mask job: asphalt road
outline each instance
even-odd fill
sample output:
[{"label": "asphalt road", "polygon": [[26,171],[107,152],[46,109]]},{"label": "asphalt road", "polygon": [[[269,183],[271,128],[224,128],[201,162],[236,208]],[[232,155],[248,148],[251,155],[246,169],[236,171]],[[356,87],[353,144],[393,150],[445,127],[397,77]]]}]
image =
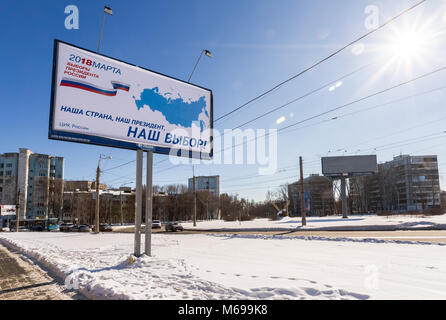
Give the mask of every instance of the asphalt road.
[{"label": "asphalt road", "polygon": [[[232,234],[254,234],[265,235],[298,236],[311,236],[318,237],[341,238],[352,238],[356,239],[365,238],[371,238],[383,240],[393,240],[408,241],[421,242],[442,243],[446,244],[446,230],[421,230],[387,231],[318,231],[316,230],[312,231],[308,230],[288,231],[235,231],[225,230],[220,232],[212,231],[202,231],[186,230],[182,232],[166,232],[163,227],[162,229],[153,229],[152,232],[158,234],[174,234],[178,235],[185,234],[213,234],[217,233]],[[122,229],[115,232],[133,233],[135,228],[129,226],[128,228]],[[141,231],[144,232],[144,226]]]}]

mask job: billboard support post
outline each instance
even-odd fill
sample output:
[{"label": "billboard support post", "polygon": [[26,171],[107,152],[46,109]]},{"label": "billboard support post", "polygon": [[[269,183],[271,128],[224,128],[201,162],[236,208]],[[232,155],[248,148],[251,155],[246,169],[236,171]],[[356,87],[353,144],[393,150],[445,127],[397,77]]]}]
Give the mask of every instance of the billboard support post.
[{"label": "billboard support post", "polygon": [[342,214],[344,219],[347,219],[348,217],[347,212],[347,208],[346,189],[346,180],[345,176],[342,176],[341,179],[341,191],[342,209]]},{"label": "billboard support post", "polygon": [[143,150],[137,150],[136,173],[136,211],[135,224],[134,255],[139,258],[141,251],[141,230],[142,208],[142,182],[143,160]]},{"label": "billboard support post", "polygon": [[147,169],[146,180],[146,202],[145,223],[146,227],[145,232],[145,253],[147,256],[151,256],[151,247],[152,225],[152,220],[153,198],[153,190],[152,186],[153,178],[152,180],[153,172],[153,151],[147,151],[147,166],[146,171]]},{"label": "billboard support post", "polygon": [[301,212],[302,222],[302,226],[306,226],[306,217],[305,200],[304,191],[303,164],[302,157],[299,157],[300,171],[300,192]]}]

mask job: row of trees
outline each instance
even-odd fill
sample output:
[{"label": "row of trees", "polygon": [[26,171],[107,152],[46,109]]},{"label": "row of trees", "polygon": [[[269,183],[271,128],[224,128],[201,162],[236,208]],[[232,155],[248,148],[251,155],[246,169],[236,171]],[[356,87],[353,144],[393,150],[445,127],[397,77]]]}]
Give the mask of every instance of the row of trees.
[{"label": "row of trees", "polygon": [[[237,195],[222,194],[218,196],[208,191],[198,191],[196,201],[197,211],[196,216],[197,220],[222,219],[226,221],[250,220],[256,217],[268,217],[277,212],[268,201],[257,203],[241,198]],[[194,193],[184,185],[169,185],[165,186],[153,186],[153,220],[170,221],[191,221],[194,217]],[[133,223],[135,219],[135,203],[136,199],[134,193],[125,193],[118,195],[103,193],[100,197],[100,217],[101,223]],[[92,193],[75,193],[64,196],[63,210],[68,220],[91,224],[94,223],[95,209],[95,200]],[[147,189],[143,188],[143,200],[146,194]],[[146,204],[144,200],[142,211],[145,212]]]}]

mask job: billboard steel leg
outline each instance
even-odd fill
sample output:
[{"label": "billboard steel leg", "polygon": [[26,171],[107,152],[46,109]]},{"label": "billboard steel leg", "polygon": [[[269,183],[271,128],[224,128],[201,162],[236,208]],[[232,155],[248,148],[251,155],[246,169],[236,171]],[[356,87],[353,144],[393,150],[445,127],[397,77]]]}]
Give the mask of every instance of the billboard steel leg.
[{"label": "billboard steel leg", "polygon": [[141,230],[142,208],[142,186],[143,154],[143,150],[137,150],[136,174],[136,206],[135,229],[134,253],[135,257],[139,257],[141,252]]},{"label": "billboard steel leg", "polygon": [[341,192],[342,206],[342,210],[343,218],[348,218],[347,213],[347,207],[346,190],[346,181],[345,177],[342,177],[341,180]]},{"label": "billboard steel leg", "polygon": [[146,171],[147,169],[146,180],[146,202],[145,223],[146,227],[145,234],[145,254],[151,257],[151,246],[152,224],[152,220],[153,190],[152,186],[153,164],[153,152],[148,150],[147,155],[147,166]]}]

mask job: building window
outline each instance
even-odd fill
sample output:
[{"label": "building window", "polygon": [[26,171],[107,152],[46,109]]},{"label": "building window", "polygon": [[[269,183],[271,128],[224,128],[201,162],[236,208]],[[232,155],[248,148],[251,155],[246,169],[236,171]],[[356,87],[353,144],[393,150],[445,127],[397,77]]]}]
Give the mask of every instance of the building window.
[{"label": "building window", "polygon": [[12,175],[12,171],[6,171],[6,176],[11,176]]},{"label": "building window", "polygon": [[9,163],[5,166],[8,168],[12,168],[12,164],[10,163]]}]

